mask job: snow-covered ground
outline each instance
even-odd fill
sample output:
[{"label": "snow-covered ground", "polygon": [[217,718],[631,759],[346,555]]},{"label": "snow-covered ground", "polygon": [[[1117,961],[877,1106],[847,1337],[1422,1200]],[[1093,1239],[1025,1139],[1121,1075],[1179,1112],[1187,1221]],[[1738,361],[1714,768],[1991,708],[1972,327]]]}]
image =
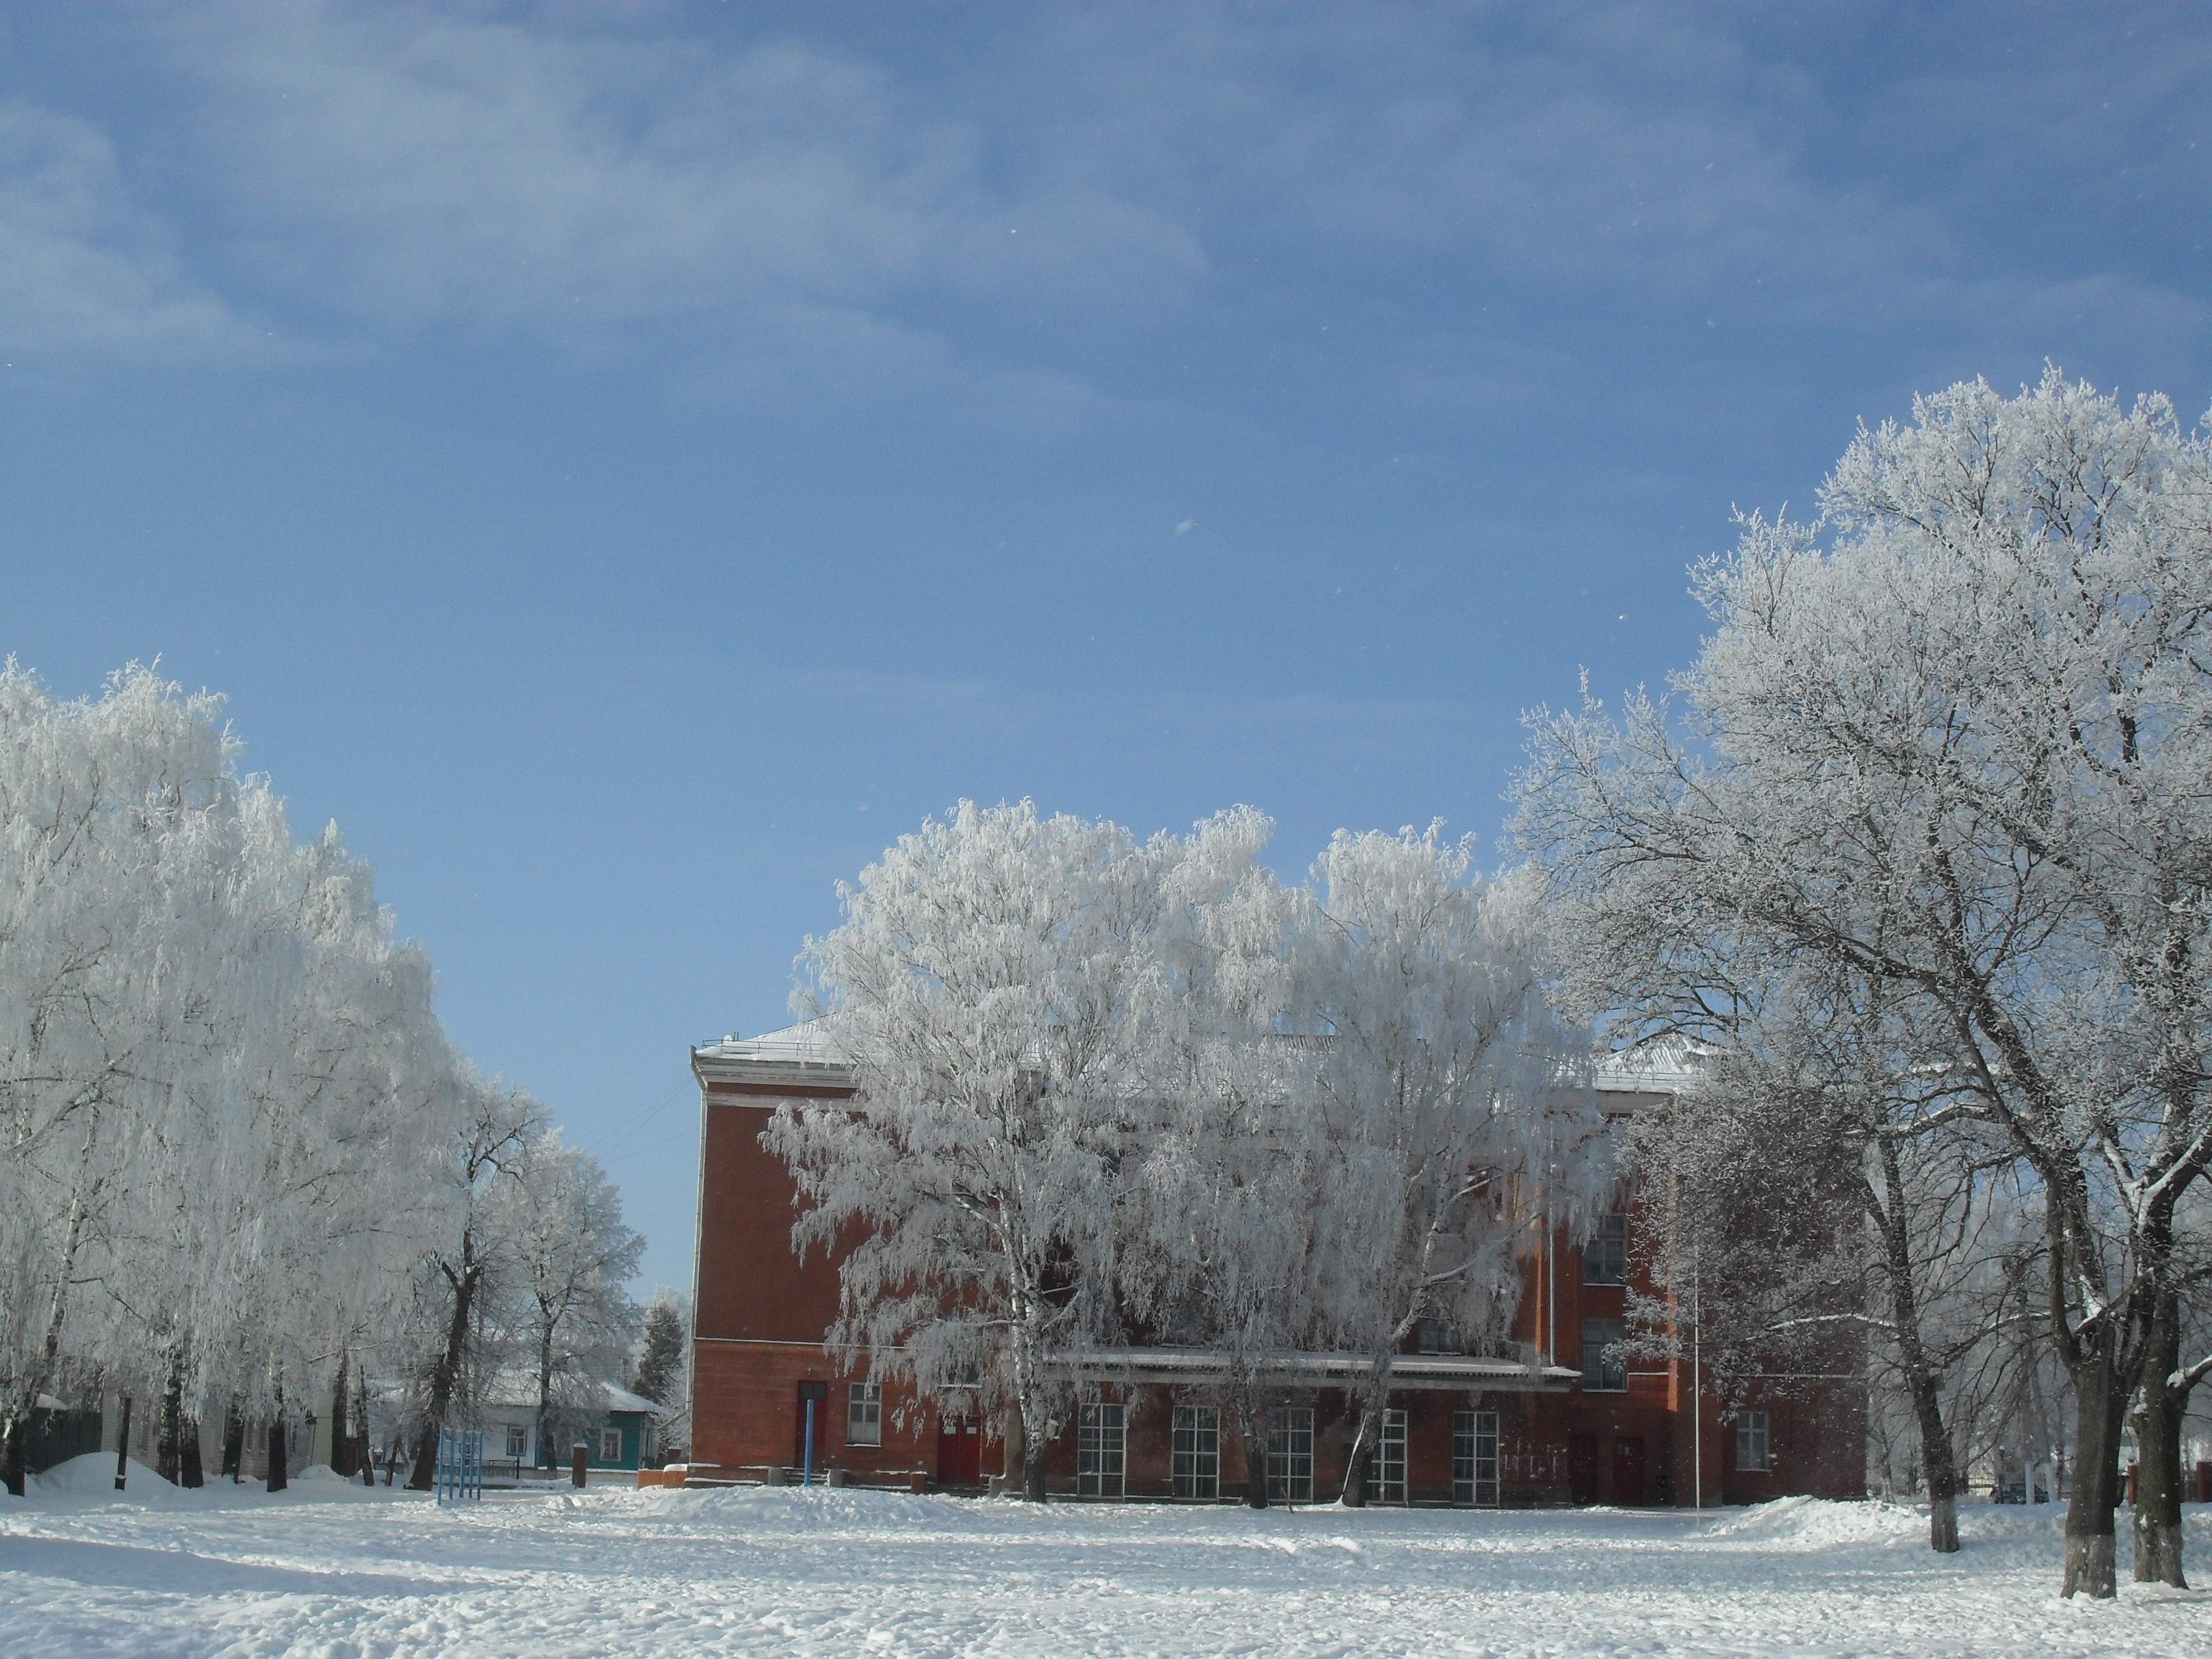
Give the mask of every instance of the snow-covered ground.
[{"label": "snow-covered ground", "polygon": [[[2124,1587],[2117,1604],[2057,1599],[2059,1512],[2051,1508],[1966,1509],[1962,1554],[1942,1560],[1924,1550],[1924,1517],[1908,1509],[1795,1500],[1698,1519],[1674,1511],[1296,1511],[969,1501],[821,1489],[493,1495],[465,1510],[311,1476],[276,1498],[228,1485],[180,1493],[135,1470],[127,1496],[112,1493],[112,1457],[80,1460],[70,1481],[0,1504],[0,1652],[10,1656],[453,1653],[543,1656],[772,1652],[849,1655],[1849,1654],[2098,1656],[2212,1654],[2212,1595]],[[2192,1563],[2212,1583],[2212,1508],[2191,1510]]]}]

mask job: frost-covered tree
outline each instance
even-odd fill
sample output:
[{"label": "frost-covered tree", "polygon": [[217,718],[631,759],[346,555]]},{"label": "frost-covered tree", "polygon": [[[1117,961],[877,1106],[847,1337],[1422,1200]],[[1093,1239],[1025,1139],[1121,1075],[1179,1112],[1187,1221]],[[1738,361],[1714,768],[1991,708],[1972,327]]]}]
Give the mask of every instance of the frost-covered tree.
[{"label": "frost-covered tree", "polygon": [[600,1384],[618,1381],[626,1373],[639,1316],[626,1287],[643,1252],[644,1239],[623,1222],[620,1195],[593,1157],[566,1144],[556,1128],[528,1142],[494,1187],[495,1235],[510,1260],[511,1297],[525,1341],[536,1392],[538,1441],[542,1462],[550,1466],[554,1428],[566,1436],[605,1406]]},{"label": "frost-covered tree", "polygon": [[[440,1182],[431,1195],[449,1217],[447,1232],[423,1258],[417,1276],[414,1388],[416,1447],[410,1487],[428,1491],[434,1484],[438,1435],[458,1401],[474,1405],[514,1346],[514,1304],[522,1275],[507,1229],[520,1221],[507,1191],[544,1127],[540,1106],[524,1091],[471,1073],[461,1079],[466,1105],[444,1150]],[[497,1293],[511,1298],[504,1322],[489,1304]]]},{"label": "frost-covered tree", "polygon": [[1146,1012],[1160,994],[1157,936],[1169,912],[1163,880],[1186,848],[1172,836],[1141,844],[1120,826],[1063,816],[1042,819],[1029,802],[987,809],[967,803],[902,839],[842,893],[843,923],[808,946],[807,960],[829,999],[831,1030],[859,1085],[854,1103],[779,1108],[765,1139],[790,1165],[808,1206],[793,1232],[801,1250],[845,1245],[836,1347],[867,1353],[878,1372],[911,1371],[930,1389],[974,1372],[988,1407],[1010,1407],[1009,1437],[1021,1437],[1025,1492],[1043,1498],[1045,1455],[1068,1391],[1063,1357],[1111,1338],[1117,1324],[1115,1258],[1154,1106],[1143,1085]]},{"label": "frost-covered tree", "polygon": [[1338,1341],[1370,1358],[1344,1501],[1364,1504],[1367,1463],[1378,1440],[1395,1357],[1423,1317],[1448,1321],[1472,1346],[1492,1346],[1507,1329],[1519,1292],[1518,1258],[1535,1243],[1526,1211],[1540,1187],[1554,1222],[1573,1231],[1586,1222],[1612,1177],[1579,1045],[1545,1004],[1534,887],[1520,880],[1488,881],[1473,873],[1471,842],[1449,842],[1433,824],[1427,832],[1338,834],[1314,867],[1313,915],[1296,948],[1295,1021],[1317,1041],[1303,1087],[1312,1145],[1313,1282],[1324,1327]]},{"label": "frost-covered tree", "polygon": [[266,1432],[270,1485],[284,1483],[298,1420],[327,1398],[337,1443],[362,1399],[362,1366],[421,1357],[427,1420],[435,1422],[486,1334],[507,1340],[483,1292],[493,1267],[477,1205],[501,1158],[531,1138],[529,1109],[471,1073],[438,1026],[428,961],[374,902],[369,872],[335,832],[296,843],[267,779],[240,775],[216,697],[187,696],[147,669],[126,668],[95,699],[60,701],[12,662],[0,674],[0,1422],[7,1484],[21,1490],[27,1414],[42,1393],[83,1398],[112,1389],[155,1413],[162,1473],[194,1483],[201,1420],[223,1421],[226,1472],[240,1470],[250,1423]]},{"label": "frost-covered tree", "polygon": [[[2177,1210],[2212,1158],[2205,963],[2212,898],[2212,511],[2206,447],[2155,397],[2131,408],[2053,373],[2013,400],[1977,381],[1917,402],[1912,425],[1863,431],[1824,488],[1815,525],[1746,520],[1736,551],[1699,568],[1696,588],[1717,624],[1695,666],[1675,680],[1680,709],[1635,696],[1617,723],[1597,708],[1534,718],[1518,833],[1551,872],[1573,1003],[1692,1033],[1728,1024],[1735,941],[1755,954],[1821,959],[1913,1004],[1917,1024],[1944,1043],[1931,1060],[1960,1082],[1959,1110],[2002,1135],[2038,1187],[2050,1243],[2048,1319],[2075,1400],[2077,1468],[2067,1523],[2064,1589],[2112,1595],[2119,1437],[2173,1273]],[[2181,1534],[2154,1521],[2142,1561],[2179,1583]]]},{"label": "frost-covered tree", "polygon": [[1808,975],[1737,990],[1729,1043],[1705,1054],[1698,1084],[1638,1128],[1626,1161],[1648,1188],[1668,1194],[1671,1224],[1647,1263],[1656,1294],[1630,1297],[1631,1316],[1657,1351],[1680,1355],[1687,1339],[1681,1310],[1693,1308],[1705,1370],[1725,1395],[1753,1376],[1771,1393],[1781,1377],[1858,1372],[1904,1395],[1929,1501],[1931,1548],[1957,1550],[1956,1512],[1978,1413],[2008,1386],[2002,1358],[2017,1353],[2018,1284],[2041,1256],[2040,1213],[2019,1189],[2017,1162],[2005,1140],[1955,1114],[1959,1089],[1942,1067],[1920,1062],[1930,1046],[1878,988],[1814,963]]},{"label": "frost-covered tree", "polygon": [[1311,1197],[1316,1145],[1305,1115],[1311,1093],[1301,1086],[1313,1049],[1283,1035],[1293,991],[1289,948],[1309,908],[1258,861],[1273,827],[1263,815],[1241,807],[1206,824],[1166,878],[1168,907],[1157,951],[1163,979],[1145,1050],[1145,1091],[1158,1105],[1135,1178],[1137,1195],[1119,1253],[1121,1291],[1130,1316],[1171,1340],[1204,1346],[1221,1357],[1220,1404],[1243,1434],[1249,1505],[1267,1504],[1265,1413],[1282,1383],[1274,1364],[1312,1335],[1316,1318],[1309,1267],[1316,1231]]}]

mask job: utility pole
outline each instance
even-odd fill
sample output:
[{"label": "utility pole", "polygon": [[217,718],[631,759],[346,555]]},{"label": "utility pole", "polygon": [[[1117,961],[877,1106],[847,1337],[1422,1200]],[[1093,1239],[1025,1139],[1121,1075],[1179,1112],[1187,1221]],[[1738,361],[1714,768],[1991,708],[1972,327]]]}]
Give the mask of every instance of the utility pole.
[{"label": "utility pole", "polygon": [[1693,1384],[1692,1392],[1693,1454],[1693,1508],[1702,1511],[1702,1387],[1701,1367],[1701,1289],[1697,1255],[1693,1251],[1692,1320]]}]

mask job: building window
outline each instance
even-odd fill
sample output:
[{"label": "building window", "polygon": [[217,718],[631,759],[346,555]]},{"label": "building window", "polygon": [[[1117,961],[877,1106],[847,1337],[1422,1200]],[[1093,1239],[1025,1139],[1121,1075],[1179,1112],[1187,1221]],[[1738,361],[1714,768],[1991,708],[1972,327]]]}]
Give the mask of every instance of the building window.
[{"label": "building window", "polygon": [[1626,1357],[1620,1346],[1626,1336],[1625,1322],[1620,1320],[1587,1319],[1583,1321],[1582,1354],[1583,1388],[1589,1391],[1626,1392],[1627,1385]]},{"label": "building window", "polygon": [[1387,1409],[1383,1414],[1380,1442],[1373,1465],[1376,1500],[1382,1504],[1407,1503],[1407,1414],[1403,1409]]},{"label": "building window", "polygon": [[1601,1218],[1597,1232],[1584,1247],[1583,1256],[1583,1283],[1591,1285],[1618,1285],[1625,1284],[1626,1264],[1626,1217],[1620,1213]]},{"label": "building window", "polygon": [[1765,1412],[1746,1410],[1737,1415],[1735,1468],[1744,1472],[1767,1472],[1771,1468],[1768,1414]]},{"label": "building window", "polygon": [[1416,1352],[1424,1354],[1458,1354],[1465,1350],[1455,1325],[1449,1320],[1424,1317],[1418,1322],[1416,1330]]},{"label": "building window", "polygon": [[878,1446],[881,1443],[883,1385],[876,1382],[855,1382],[849,1385],[846,1443],[854,1446]]},{"label": "building window", "polygon": [[600,1437],[600,1461],[604,1463],[619,1463],[623,1460],[623,1432],[619,1428],[610,1427],[603,1430]]},{"label": "building window", "polygon": [[1492,1507],[1498,1504],[1498,1419],[1496,1412],[1462,1411],[1453,1413],[1453,1502]]},{"label": "building window", "polygon": [[1267,1494],[1271,1502],[1302,1503],[1312,1501],[1314,1439],[1314,1412],[1310,1408],[1284,1408],[1268,1413]]},{"label": "building window", "polygon": [[1079,1497],[1121,1498],[1123,1492],[1126,1455],[1124,1406],[1115,1402],[1091,1402],[1081,1406],[1079,1424],[1078,1454],[1078,1491]]},{"label": "building window", "polygon": [[511,1459],[520,1460],[527,1455],[529,1431],[527,1425],[510,1425],[506,1427],[506,1455]]},{"label": "building window", "polygon": [[1177,1407],[1174,1412],[1172,1427],[1172,1496],[1180,1498],[1211,1500],[1218,1497],[1219,1453],[1218,1409],[1210,1407]]}]

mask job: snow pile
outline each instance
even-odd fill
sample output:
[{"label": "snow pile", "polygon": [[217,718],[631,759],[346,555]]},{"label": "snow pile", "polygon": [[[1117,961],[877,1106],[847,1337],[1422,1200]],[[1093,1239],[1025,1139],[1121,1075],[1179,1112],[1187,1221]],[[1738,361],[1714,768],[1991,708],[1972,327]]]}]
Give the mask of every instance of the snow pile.
[{"label": "snow pile", "polygon": [[125,1492],[118,1495],[113,1489],[118,1462],[114,1450],[86,1453],[61,1463],[33,1479],[34,1488],[40,1495],[122,1498],[137,1501],[161,1502],[182,1495],[155,1470],[133,1459],[127,1464]]},{"label": "snow pile", "polygon": [[1926,1510],[1880,1502],[1838,1502],[1797,1495],[1730,1512],[1702,1528],[1705,1538],[1754,1542],[1765,1548],[1815,1551],[1846,1547],[1893,1547],[1899,1544],[1925,1544],[1929,1530]]}]

